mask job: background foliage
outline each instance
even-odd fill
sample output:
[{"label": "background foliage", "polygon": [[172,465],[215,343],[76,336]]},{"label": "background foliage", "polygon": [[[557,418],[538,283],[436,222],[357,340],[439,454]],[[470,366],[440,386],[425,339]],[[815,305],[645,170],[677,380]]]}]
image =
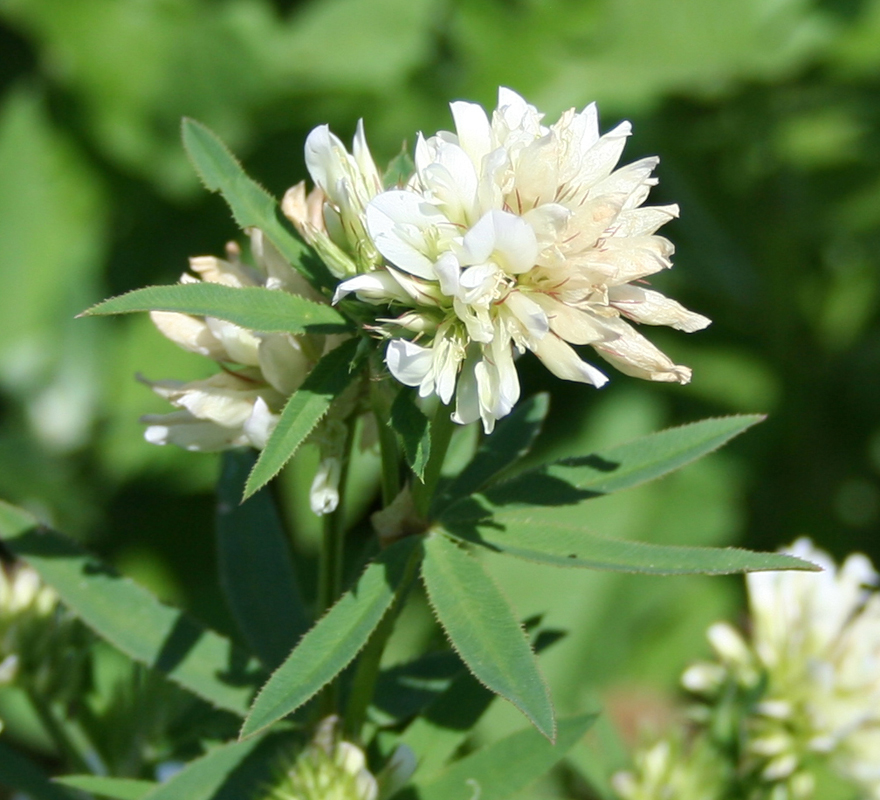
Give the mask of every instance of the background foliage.
[{"label": "background foliage", "polygon": [[[836,555],[862,548],[878,561],[880,506],[880,328],[877,312],[880,283],[880,0],[674,0],[212,0],[0,0],[0,496],[35,510],[115,562],[121,569],[223,633],[231,628],[216,585],[211,528],[218,460],[143,443],[138,415],[165,409],[134,377],[135,369],[151,378],[203,376],[210,367],[160,338],[145,316],[76,320],[73,315],[103,297],[143,285],[177,280],[189,255],[217,254],[237,231],[221,199],[202,190],[180,146],[180,116],[196,117],[217,131],[243,159],[248,170],[276,195],[305,176],[301,147],[308,130],[324,121],[348,140],[360,115],[380,163],[396,155],[403,137],[451,126],[446,101],[469,98],[492,108],[498,84],[510,85],[554,119],[560,110],[598,100],[604,129],[627,117],[636,127],[624,159],[661,155],[656,202],[680,202],[683,217],[663,230],[677,244],[676,268],[656,283],[715,323],[698,336],[651,334],[664,350],[695,369],[691,387],[662,387],[618,376],[601,393],[555,381],[526,358],[519,364],[526,392],[551,391],[549,430],[536,460],[618,443],[669,424],[730,412],[768,411],[771,418],[720,454],[648,487],[593,502],[591,526],[611,534],[659,542],[737,544],[771,550],[805,533]],[[575,631],[541,658],[561,712],[590,711],[604,701],[626,733],[634,713],[659,708],[685,661],[701,652],[705,624],[736,609],[737,581],[717,578],[652,578],[549,570],[494,558],[487,564],[524,616],[544,612],[546,624]],[[302,498],[315,455],[306,447],[281,479],[288,517],[300,534],[301,580],[308,586],[316,527]],[[405,615],[391,657],[401,659],[437,634],[425,606]],[[615,745],[607,738],[573,757],[587,771],[600,750],[613,762]],[[498,707],[483,724],[487,735],[512,729],[507,709]],[[28,735],[26,719],[12,733]]]}]

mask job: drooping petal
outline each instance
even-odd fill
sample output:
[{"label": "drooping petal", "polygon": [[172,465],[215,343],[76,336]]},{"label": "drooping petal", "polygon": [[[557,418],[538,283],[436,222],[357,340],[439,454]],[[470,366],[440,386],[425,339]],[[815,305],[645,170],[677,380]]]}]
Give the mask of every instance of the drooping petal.
[{"label": "drooping petal", "polygon": [[574,349],[552,332],[535,343],[533,350],[540,360],[553,374],[562,379],[590,384],[600,388],[609,380],[601,371],[586,362],[582,361]]},{"label": "drooping petal", "polygon": [[150,316],[157,329],[167,338],[185,350],[219,361],[227,361],[231,360],[222,343],[214,335],[204,320],[189,315],[176,312],[167,312],[151,311]]},{"label": "drooping petal", "polygon": [[629,284],[609,288],[609,303],[630,319],[643,324],[668,326],[682,331],[693,332],[703,329],[711,323],[709,319],[699,314],[689,311],[680,304],[658,292]]},{"label": "drooping petal", "polygon": [[404,385],[411,386],[419,386],[432,366],[433,360],[433,352],[431,348],[427,348],[403,339],[394,339],[389,342],[386,351],[385,361],[393,376]]},{"label": "drooping petal", "polygon": [[691,370],[685,366],[676,365],[654,345],[625,322],[618,320],[605,320],[606,325],[618,334],[616,338],[600,342],[593,345],[597,352],[620,371],[631,376],[654,381],[688,383],[691,378]]},{"label": "drooping petal", "polygon": [[249,444],[249,439],[241,430],[224,427],[209,421],[200,420],[187,411],[183,410],[162,415],[143,415],[140,421],[148,425],[144,433],[145,440],[151,444],[160,445],[173,444],[193,452],[214,452]]}]

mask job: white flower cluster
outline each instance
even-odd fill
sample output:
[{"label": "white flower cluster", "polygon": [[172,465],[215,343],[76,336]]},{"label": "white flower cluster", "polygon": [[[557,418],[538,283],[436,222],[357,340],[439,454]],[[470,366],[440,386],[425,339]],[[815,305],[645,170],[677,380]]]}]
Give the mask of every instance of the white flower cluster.
[{"label": "white flower cluster", "polygon": [[722,796],[718,763],[704,757],[703,753],[696,751],[686,754],[679,744],[670,740],[662,740],[636,754],[634,771],[618,772],[612,777],[612,786],[621,800],[717,800]]},{"label": "white flower cluster", "polygon": [[[174,444],[193,451],[209,452],[241,446],[264,447],[289,396],[298,388],[320,357],[340,343],[340,337],[313,334],[259,333],[216,318],[155,311],[150,314],[155,324],[166,337],[188,351],[209,357],[222,365],[224,369],[207,379],[187,382],[172,380],[143,381],[180,410],[172,413],[144,416],[146,440],[156,445]],[[204,281],[238,288],[256,286],[288,292],[321,302],[321,296],[283,258],[258,229],[251,229],[251,252],[256,266],[243,263],[238,246],[230,242],[226,259],[199,256],[190,260],[192,274],[184,273],[181,283]],[[333,512],[339,503],[338,484],[347,432],[338,403],[333,413],[321,422],[312,437],[321,450],[321,461],[310,494],[312,510],[319,515]]]},{"label": "white flower cluster", "polygon": [[691,370],[675,364],[633,328],[628,321],[697,331],[710,321],[643,285],[646,277],[671,266],[672,244],[655,231],[678,214],[677,206],[644,207],[658,159],[650,157],[617,169],[630,125],[626,122],[600,136],[595,105],[565,112],[554,125],[544,126],[541,114],[513,91],[502,88],[491,120],[479,105],[458,101],[451,106],[457,132],[417,138],[414,174],[402,187],[384,190],[359,125],[351,155],[325,125],[309,134],[305,160],[317,188],[307,195],[303,183],[289,192],[282,207],[340,280],[334,303],[353,293],[363,302],[393,308],[394,318],[379,318],[377,328],[389,339],[384,360],[395,379],[449,404],[455,396],[454,420],[462,424],[481,419],[487,432],[512,409],[521,393],[513,355],[530,349],[557,377],[602,386],[608,379],[597,368],[583,361],[571,345],[587,345],[626,374],[650,380],[688,382]]},{"label": "white flower cluster", "polygon": [[809,765],[817,759],[825,760],[844,777],[857,783],[871,798],[880,798],[880,595],[875,590],[879,576],[866,556],[850,555],[839,568],[828,555],[803,538],[786,551],[823,567],[823,573],[781,572],[754,573],[747,576],[752,636],[747,640],[726,622],[711,626],[708,636],[719,661],[694,665],[682,676],[685,688],[712,698],[733,682],[748,696],[757,693],[757,700],[747,719],[746,754],[761,780],[780,788],[774,798],[812,798],[814,785]]}]

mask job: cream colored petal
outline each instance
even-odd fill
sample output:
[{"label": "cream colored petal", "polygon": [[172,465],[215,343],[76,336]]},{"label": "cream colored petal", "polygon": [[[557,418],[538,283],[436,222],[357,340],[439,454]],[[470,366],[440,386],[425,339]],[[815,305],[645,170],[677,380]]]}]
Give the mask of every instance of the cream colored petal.
[{"label": "cream colored petal", "polygon": [[201,452],[214,452],[248,444],[249,440],[241,430],[223,427],[212,422],[200,420],[185,410],[163,415],[144,415],[140,421],[148,425],[144,435],[145,440],[156,445],[174,444],[190,451]]},{"label": "cream colored petal", "polygon": [[288,334],[270,334],[262,337],[258,347],[258,356],[260,369],[267,382],[283,395],[290,395],[299,388],[312,366],[312,362],[305,354],[299,341]]},{"label": "cream colored petal", "polygon": [[168,312],[152,311],[149,315],[159,331],[170,340],[184,349],[194,353],[208,357],[218,361],[229,361],[230,357],[223,345],[212,332],[204,320],[188,315],[175,312]]},{"label": "cream colored petal", "polygon": [[602,282],[609,286],[613,286],[637,280],[671,267],[671,256],[675,249],[670,242],[661,236],[646,236],[648,237],[626,238],[611,237],[603,241],[601,248],[571,260],[572,264],[602,277]]},{"label": "cream colored petal", "polygon": [[555,375],[561,379],[594,385],[598,388],[607,383],[608,379],[601,371],[586,362],[582,361],[575,351],[565,342],[555,334],[551,333],[537,341],[533,351],[547,368]]},{"label": "cream colored petal", "polygon": [[570,343],[579,345],[592,344],[602,339],[607,335],[605,331],[596,321],[593,315],[589,311],[580,309],[566,304],[550,295],[539,292],[534,292],[529,295],[544,311],[548,319],[550,330],[560,338]]},{"label": "cream colored petal", "polygon": [[653,234],[663,225],[679,216],[679,207],[675,204],[663,206],[653,206],[624,210],[615,219],[608,234],[614,236],[638,237]]},{"label": "cream colored petal", "polygon": [[220,341],[228,356],[228,361],[248,366],[257,366],[259,362],[258,350],[260,340],[254,333],[233,323],[206,316],[205,321],[212,334]]},{"label": "cream colored petal", "polygon": [[688,383],[692,374],[689,368],[675,364],[663,353],[629,325],[621,320],[608,319],[603,321],[604,325],[617,334],[617,338],[596,343],[592,345],[599,354],[623,373],[631,376],[654,381]]},{"label": "cream colored petal", "polygon": [[689,311],[677,302],[664,296],[658,292],[629,284],[609,288],[608,301],[625,316],[637,322],[652,325],[662,325],[688,332],[694,332],[705,328],[712,322],[708,318],[696,313]]},{"label": "cream colored petal", "polygon": [[241,263],[236,263],[211,256],[190,257],[190,269],[201,277],[204,281],[233,287],[254,286],[262,284],[259,277]]}]

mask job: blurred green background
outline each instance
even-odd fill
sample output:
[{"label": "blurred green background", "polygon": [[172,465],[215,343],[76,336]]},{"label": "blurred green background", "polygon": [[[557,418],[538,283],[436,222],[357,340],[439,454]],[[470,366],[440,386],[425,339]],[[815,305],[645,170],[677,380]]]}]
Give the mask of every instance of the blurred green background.
[{"label": "blurred green background", "polygon": [[[466,98],[493,108],[499,83],[515,88],[553,120],[564,109],[598,100],[604,130],[626,117],[635,125],[623,160],[661,155],[654,203],[679,202],[683,215],[663,230],[677,245],[676,268],[655,280],[658,287],[715,322],[696,336],[657,330],[650,338],[695,372],[690,387],[649,385],[617,374],[603,391],[558,383],[526,357],[520,364],[526,390],[551,390],[553,409],[541,456],[568,454],[709,415],[765,410],[770,419],[717,455],[653,486],[591,504],[591,526],[610,534],[662,541],[737,544],[772,549],[807,534],[838,556],[858,548],[880,561],[880,324],[880,0],[271,0],[0,0],[0,496],[35,510],[212,625],[229,628],[213,575],[212,492],[218,459],[145,444],[137,417],[165,406],[133,377],[188,378],[206,375],[213,367],[163,341],[145,318],[75,320],[73,315],[101,298],[150,283],[176,281],[190,255],[221,254],[225,241],[239,235],[221,199],[201,189],[179,145],[179,118],[193,116],[219,132],[259,180],[277,195],[305,176],[302,143],[311,127],[326,122],[347,141],[361,115],[377,161],[387,162],[416,131],[451,127],[447,101]],[[547,611],[549,623],[577,630],[542,660],[562,708],[590,707],[599,692],[618,707],[618,719],[653,705],[644,692],[672,686],[685,661],[701,653],[704,627],[720,615],[736,616],[737,580],[660,579],[552,572],[503,563],[495,571],[526,614]],[[399,657],[431,634],[416,610],[407,618]],[[301,507],[288,512],[309,527]]]}]

